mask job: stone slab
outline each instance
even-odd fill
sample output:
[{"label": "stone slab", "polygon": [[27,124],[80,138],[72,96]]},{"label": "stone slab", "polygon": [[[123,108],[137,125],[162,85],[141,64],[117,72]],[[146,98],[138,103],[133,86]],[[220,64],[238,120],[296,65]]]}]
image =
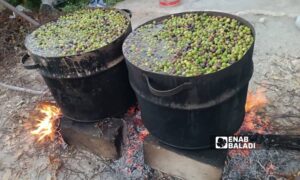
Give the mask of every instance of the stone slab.
[{"label": "stone slab", "polygon": [[201,179],[210,180],[217,180],[221,179],[222,170],[224,165],[227,152],[225,151],[209,149],[205,150],[181,150],[161,144],[154,137],[150,136],[145,139],[144,145],[144,150],[145,162],[152,168],[174,176],[188,180],[197,180]]},{"label": "stone slab", "polygon": [[76,122],[63,118],[61,122],[61,132],[65,141],[69,144],[79,148],[83,148],[105,159],[110,160],[114,160],[119,158],[121,153],[122,134],[123,124],[122,119],[112,118],[106,119],[98,123],[80,123]]}]

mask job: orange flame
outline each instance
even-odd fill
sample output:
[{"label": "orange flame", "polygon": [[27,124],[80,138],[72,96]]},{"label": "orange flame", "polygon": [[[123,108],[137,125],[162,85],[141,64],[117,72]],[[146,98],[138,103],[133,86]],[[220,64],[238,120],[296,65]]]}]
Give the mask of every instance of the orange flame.
[{"label": "orange flame", "polygon": [[[241,132],[250,132],[262,134],[266,133],[270,128],[269,123],[270,125],[270,121],[268,117],[263,117],[258,114],[258,111],[265,107],[267,103],[268,102],[264,92],[265,92],[264,89],[259,89],[255,92],[248,92],[245,108],[245,112],[246,112],[244,119],[244,121],[242,125],[236,134],[237,135],[241,134]],[[232,156],[239,155],[246,157],[250,155],[250,150],[246,149],[240,150],[242,149],[234,149],[229,151],[229,156],[234,157]]]},{"label": "orange flame", "polygon": [[263,133],[269,128],[269,120],[267,117],[263,117],[257,114],[257,112],[261,109],[266,106],[267,102],[268,102],[263,89],[259,89],[255,92],[249,92],[247,96],[247,99],[245,107],[246,114],[245,115],[244,121],[241,127],[237,133],[235,134],[240,134],[241,131],[250,132],[254,132],[262,134]]},{"label": "orange flame", "polygon": [[261,108],[265,107],[265,106],[267,103],[267,99],[264,93],[264,89],[258,89],[255,93],[251,92],[248,93],[247,98],[246,104],[245,106],[245,110],[247,113],[251,111],[256,111]]},{"label": "orange flame", "polygon": [[38,141],[40,142],[46,139],[51,139],[49,140],[54,141],[56,129],[56,125],[60,115],[61,115],[61,112],[59,108],[54,104],[47,102],[43,102],[36,107],[36,110],[39,112],[40,116],[34,118],[35,121],[37,121],[37,123],[35,126],[36,129],[31,131],[31,134],[35,135],[38,137]]}]

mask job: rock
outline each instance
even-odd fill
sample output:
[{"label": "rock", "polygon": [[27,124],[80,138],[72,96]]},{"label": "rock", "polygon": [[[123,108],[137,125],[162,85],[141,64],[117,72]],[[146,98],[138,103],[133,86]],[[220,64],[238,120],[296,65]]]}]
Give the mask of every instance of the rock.
[{"label": "rock", "polygon": [[114,160],[119,158],[121,154],[122,135],[123,123],[122,119],[112,118],[102,121],[101,126],[99,125],[95,126],[95,123],[77,123],[67,119],[68,118],[63,118],[61,122],[61,131],[62,135],[66,142],[79,148],[82,148],[91,152],[105,159],[110,160]]},{"label": "rock", "polygon": [[297,28],[299,28],[300,30],[300,16],[297,16],[295,24],[296,24]]},{"label": "rock", "polygon": [[176,149],[159,143],[154,137],[150,136],[145,139],[144,144],[144,151],[145,163],[149,165],[152,168],[171,175],[177,177],[188,180],[204,179],[209,180],[216,180],[221,179],[222,170],[224,166],[226,154],[226,151],[220,151],[208,149],[208,150],[197,150],[192,151]]},{"label": "rock", "polygon": [[17,5],[16,8],[18,11],[25,12],[33,12],[29,9],[28,9],[21,5]]},{"label": "rock", "polygon": [[261,23],[265,23],[265,18],[263,17],[259,19],[260,24]]}]

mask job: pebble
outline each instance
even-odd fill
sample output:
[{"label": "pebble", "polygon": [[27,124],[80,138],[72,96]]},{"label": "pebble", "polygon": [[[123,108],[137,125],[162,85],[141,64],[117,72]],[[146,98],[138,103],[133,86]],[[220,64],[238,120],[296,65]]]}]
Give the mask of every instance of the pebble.
[{"label": "pebble", "polygon": [[29,9],[28,9],[21,5],[17,5],[16,8],[18,11],[25,12],[33,12]]},{"label": "pebble", "polygon": [[265,18],[263,17],[259,19],[260,24],[261,23],[265,23]]},{"label": "pebble", "polygon": [[300,29],[300,16],[297,16],[295,23],[298,29]]}]

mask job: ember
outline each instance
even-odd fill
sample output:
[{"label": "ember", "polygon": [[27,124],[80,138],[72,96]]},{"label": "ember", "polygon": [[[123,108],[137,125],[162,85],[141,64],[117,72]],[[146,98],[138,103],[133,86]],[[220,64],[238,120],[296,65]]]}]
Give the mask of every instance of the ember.
[{"label": "ember", "polygon": [[122,172],[122,176],[128,177],[129,179],[133,179],[142,177],[146,177],[150,169],[144,164],[143,147],[143,141],[149,134],[148,130],[144,126],[141,117],[139,109],[137,107],[133,107],[128,110],[125,120],[127,130],[126,135],[124,138],[124,142],[125,142],[121,159],[117,160],[115,163],[115,168],[120,172]]},{"label": "ember", "polygon": [[258,112],[265,107],[267,103],[267,99],[264,93],[264,89],[259,89],[255,92],[249,92],[247,96],[247,99],[245,107],[246,114],[245,115],[244,121],[241,127],[237,133],[235,134],[241,134],[241,132],[249,132],[263,134],[267,133],[270,129],[269,122],[270,122],[268,117],[264,117],[260,115],[259,114]]},{"label": "ember", "polygon": [[[265,107],[267,103],[268,102],[263,89],[259,89],[255,92],[250,91],[247,96],[247,99],[245,107],[245,112],[246,112],[243,124],[235,135],[239,135],[243,133],[254,133],[265,134],[269,132],[270,130],[270,122],[268,117],[263,116],[259,115],[259,111]],[[236,155],[244,156],[245,157],[250,155],[250,150],[248,149],[233,149],[228,152],[228,156],[232,157]]]},{"label": "ember", "polygon": [[273,174],[276,168],[276,166],[271,162],[267,164],[265,170],[266,168],[266,173],[269,174]]},{"label": "ember", "polygon": [[31,135],[32,134],[37,137],[38,142],[43,142],[48,140],[53,141],[54,141],[56,132],[61,114],[60,110],[55,104],[47,102],[43,102],[39,104],[38,104],[36,108],[37,113],[39,114],[33,118],[35,124],[33,125],[35,129],[31,131]]}]

